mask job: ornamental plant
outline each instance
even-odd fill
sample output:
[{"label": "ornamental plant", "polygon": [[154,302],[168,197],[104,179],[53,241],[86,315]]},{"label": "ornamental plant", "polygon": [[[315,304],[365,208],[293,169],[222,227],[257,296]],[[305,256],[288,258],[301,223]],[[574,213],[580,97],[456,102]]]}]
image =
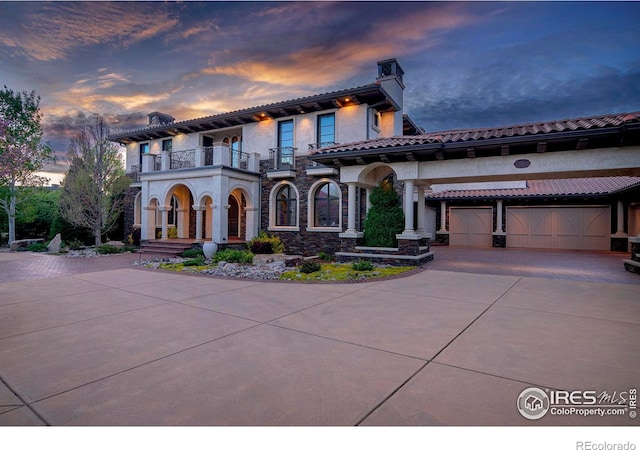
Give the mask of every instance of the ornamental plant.
[{"label": "ornamental plant", "polygon": [[263,254],[284,253],[284,247],[279,237],[274,236],[268,234],[261,229],[258,236],[253,238],[247,245],[250,250],[253,254]]},{"label": "ornamental plant", "polygon": [[364,240],[366,246],[377,247],[396,247],[397,243],[396,234],[402,233],[404,226],[404,213],[401,206],[401,200],[391,183],[387,180],[383,180],[380,185],[374,188],[371,193],[370,198],[371,207],[367,214],[364,226]]}]

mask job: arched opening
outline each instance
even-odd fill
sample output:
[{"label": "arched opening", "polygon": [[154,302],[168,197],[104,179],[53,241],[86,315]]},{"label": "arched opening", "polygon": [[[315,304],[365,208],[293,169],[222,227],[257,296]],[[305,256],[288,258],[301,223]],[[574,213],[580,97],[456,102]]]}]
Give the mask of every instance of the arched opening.
[{"label": "arched opening", "polygon": [[246,210],[247,206],[247,197],[244,191],[240,187],[232,190],[228,198],[228,205],[229,205],[227,218],[228,234],[229,241],[242,241],[246,240],[247,232],[247,214]]},{"label": "arched opening", "polygon": [[170,188],[165,197],[164,207],[165,211],[158,211],[158,215],[157,224],[162,234],[162,218],[165,213],[167,217],[167,238],[171,239],[176,238],[186,239],[196,237],[196,222],[195,211],[192,207],[194,203],[191,191],[186,185],[180,184]]}]

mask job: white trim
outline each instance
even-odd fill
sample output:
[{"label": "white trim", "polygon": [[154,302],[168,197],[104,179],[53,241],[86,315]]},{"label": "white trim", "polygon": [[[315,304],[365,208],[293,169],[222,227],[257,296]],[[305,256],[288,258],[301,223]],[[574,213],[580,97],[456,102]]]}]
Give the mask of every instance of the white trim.
[{"label": "white trim", "polygon": [[[340,185],[334,180],[327,178],[323,178],[315,181],[309,188],[307,202],[307,231],[331,231],[342,232],[342,219],[343,197]],[[338,216],[339,220],[337,225],[333,226],[326,226],[318,227],[314,226],[315,218],[314,214],[315,208],[315,192],[325,184],[329,183],[333,184],[337,189],[339,200],[339,211]]]},{"label": "white trim", "polygon": [[[297,187],[289,181],[284,180],[275,184],[271,190],[269,196],[268,211],[269,209],[269,225],[268,229],[272,231],[299,231],[300,217],[300,195]],[[277,191],[285,185],[288,185],[292,187],[296,194],[296,222],[295,226],[276,226],[276,213],[275,196]]]}]

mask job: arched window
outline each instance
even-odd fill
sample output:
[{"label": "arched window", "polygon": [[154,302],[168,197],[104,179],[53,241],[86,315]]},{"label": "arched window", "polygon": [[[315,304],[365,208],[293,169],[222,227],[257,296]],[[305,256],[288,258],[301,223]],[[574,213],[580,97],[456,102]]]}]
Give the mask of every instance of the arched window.
[{"label": "arched window", "polygon": [[313,214],[314,218],[313,227],[340,227],[340,193],[338,188],[334,183],[326,182],[318,187],[315,191],[313,199]]},{"label": "arched window", "polygon": [[296,192],[292,185],[289,184],[285,184],[278,189],[275,198],[275,226],[297,226],[297,197]]}]

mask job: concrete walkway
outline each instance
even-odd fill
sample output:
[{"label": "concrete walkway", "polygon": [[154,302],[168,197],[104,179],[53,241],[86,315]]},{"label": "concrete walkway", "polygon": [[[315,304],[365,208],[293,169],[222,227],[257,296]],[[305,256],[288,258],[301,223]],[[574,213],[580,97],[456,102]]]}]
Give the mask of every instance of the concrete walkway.
[{"label": "concrete walkway", "polygon": [[[434,266],[404,278],[360,284],[297,284],[217,279],[134,269],[125,258],[113,269],[119,257],[94,259],[92,270],[49,277],[0,282],[0,425],[552,425],[638,425],[629,415],[597,417],[547,415],[536,421],[525,419],[515,407],[519,394],[529,386],[565,390],[627,391],[640,385],[640,285],[622,282],[610,283],[523,276],[444,271]],[[0,252],[0,275],[7,265],[8,254]]]}]

